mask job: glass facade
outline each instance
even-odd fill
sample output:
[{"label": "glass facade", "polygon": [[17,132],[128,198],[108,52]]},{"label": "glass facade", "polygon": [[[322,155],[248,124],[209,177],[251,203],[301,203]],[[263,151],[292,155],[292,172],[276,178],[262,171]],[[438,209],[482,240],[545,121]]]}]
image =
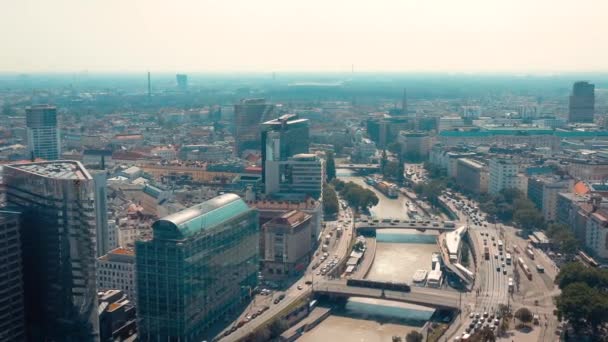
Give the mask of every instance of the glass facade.
[{"label": "glass facade", "polygon": [[22,211],[21,230],[26,327],[29,341],[99,341],[98,324],[95,262],[96,264],[96,233],[94,185],[91,176],[80,163],[69,161],[50,162],[12,165],[3,166],[3,179],[6,186],[6,200],[9,205],[17,207]]},{"label": "glass facade", "polygon": [[0,266],[0,288],[2,292],[0,299],[0,342],[25,341],[24,312],[24,300],[22,276],[21,248],[20,243],[19,230],[20,212],[4,208],[0,210]]},{"label": "glass facade", "polygon": [[[309,119],[299,119],[296,114],[286,114],[276,119],[266,122],[262,126],[263,128],[261,133],[262,147],[262,166],[265,167],[265,161],[284,161],[297,154],[308,153],[310,144],[309,131]],[[263,181],[265,181],[265,175],[263,171]]]},{"label": "glass facade", "polygon": [[56,107],[44,105],[39,105],[26,108],[26,119],[28,146],[29,151],[31,155],[36,158],[40,158],[48,160],[54,160],[59,159],[60,153],[60,135],[57,123]]},{"label": "glass facade", "polygon": [[226,194],[156,221],[153,225],[154,239],[136,242],[136,266],[138,297],[138,331],[141,341],[201,341],[210,327],[221,321],[240,304],[250,298],[250,292],[257,284],[259,253],[259,231],[257,211],[249,208],[238,195]]}]

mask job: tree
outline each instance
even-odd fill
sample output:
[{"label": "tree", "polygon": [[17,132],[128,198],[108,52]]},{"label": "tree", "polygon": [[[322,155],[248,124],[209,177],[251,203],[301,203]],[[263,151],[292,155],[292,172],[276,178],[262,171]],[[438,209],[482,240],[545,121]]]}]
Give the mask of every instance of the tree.
[{"label": "tree", "polygon": [[547,229],[547,234],[558,247],[561,252],[565,254],[572,255],[577,252],[579,247],[579,243],[574,234],[567,225],[561,224],[550,224]]},{"label": "tree", "polygon": [[331,181],[336,178],[336,170],[334,156],[333,152],[327,152],[326,170],[327,182]]},{"label": "tree", "polygon": [[332,185],[326,183],[323,189],[323,205],[324,215],[330,217],[336,215],[339,211],[339,203],[338,198],[334,189]]},{"label": "tree", "polygon": [[416,331],[411,331],[405,336],[406,342],[422,342],[424,337],[420,332]]},{"label": "tree", "polygon": [[556,302],[559,316],[569,321],[575,329],[579,331],[586,327],[590,327],[595,331],[603,324],[608,322],[608,297],[597,289],[593,288],[582,282],[578,282],[567,285],[562,291]]},{"label": "tree", "polygon": [[528,308],[524,307],[522,307],[515,312],[514,316],[520,321],[525,324],[531,323],[533,319],[533,315],[532,313]]}]

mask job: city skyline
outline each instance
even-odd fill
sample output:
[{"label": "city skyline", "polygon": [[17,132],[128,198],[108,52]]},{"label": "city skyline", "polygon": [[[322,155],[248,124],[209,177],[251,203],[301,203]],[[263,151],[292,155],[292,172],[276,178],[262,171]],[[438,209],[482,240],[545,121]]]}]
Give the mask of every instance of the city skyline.
[{"label": "city skyline", "polygon": [[5,53],[0,65],[0,72],[37,72],[58,71],[125,72],[150,70],[171,72],[196,71],[255,72],[316,71],[346,72],[350,71],[453,72],[571,72],[608,70],[608,50],[597,43],[608,33],[608,25],[601,14],[608,12],[608,4],[598,0],[588,0],[577,3],[543,0],[530,3],[523,1],[492,3],[481,1],[426,3],[387,0],[379,4],[338,1],[330,3],[315,1],[288,3],[271,0],[259,2],[234,1],[182,2],[175,4],[135,1],[126,4],[113,1],[101,3],[84,3],[71,0],[56,2],[25,1],[11,4],[5,15],[0,17],[0,35]]}]

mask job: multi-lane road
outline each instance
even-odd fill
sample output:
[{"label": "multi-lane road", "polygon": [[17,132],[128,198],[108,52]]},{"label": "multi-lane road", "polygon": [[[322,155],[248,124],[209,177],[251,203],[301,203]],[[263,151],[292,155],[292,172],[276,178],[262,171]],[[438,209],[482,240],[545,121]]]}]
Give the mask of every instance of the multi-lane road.
[{"label": "multi-lane road", "polygon": [[[272,300],[269,309],[247,323],[240,328],[226,336],[223,336],[225,330],[217,337],[222,341],[240,341],[244,339],[253,332],[265,325],[277,317],[285,313],[290,307],[304,299],[311,296],[313,288],[326,281],[330,276],[332,270],[340,265],[340,263],[347,259],[353,237],[353,215],[351,209],[347,207],[345,209],[341,209],[337,221],[332,221],[326,222],[326,226],[321,236],[324,237],[331,232],[331,240],[328,245],[329,247],[328,252],[322,252],[322,242],[318,249],[313,255],[310,263],[302,277],[283,292],[278,292],[273,295],[273,299],[278,298],[281,294],[285,297],[276,304]],[[325,266],[329,267],[329,270],[325,275],[320,274],[320,270]],[[342,235],[338,238],[337,231],[338,226],[344,229]],[[336,266],[330,267],[329,266],[332,260],[336,260]],[[235,325],[231,325],[226,329],[228,330]],[[327,257],[323,258],[324,253],[327,253]]]}]

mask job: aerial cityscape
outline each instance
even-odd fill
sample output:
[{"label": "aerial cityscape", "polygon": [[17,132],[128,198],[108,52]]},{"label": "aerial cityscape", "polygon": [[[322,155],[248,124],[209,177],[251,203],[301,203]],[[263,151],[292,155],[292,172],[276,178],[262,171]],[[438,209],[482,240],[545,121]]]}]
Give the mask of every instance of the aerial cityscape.
[{"label": "aerial cityscape", "polygon": [[[274,0],[163,4],[152,2],[82,4],[73,0],[59,0],[57,6],[30,0],[9,5],[15,15],[0,15],[5,41],[6,58],[0,59],[0,301],[0,342],[164,342],[361,341],[365,342],[478,341],[608,341],[608,53],[598,37],[606,37],[608,5],[589,0],[585,10],[541,0],[545,7],[516,0],[509,6],[474,0],[460,6],[419,5],[383,0],[376,4],[354,4],[350,10],[316,0],[288,5]],[[90,14],[91,25],[70,17],[70,13]],[[572,20],[565,29],[556,18],[571,13]],[[474,53],[464,34],[479,42],[479,53]],[[581,36],[559,35],[569,29]],[[294,29],[308,20],[311,27]]]}]

